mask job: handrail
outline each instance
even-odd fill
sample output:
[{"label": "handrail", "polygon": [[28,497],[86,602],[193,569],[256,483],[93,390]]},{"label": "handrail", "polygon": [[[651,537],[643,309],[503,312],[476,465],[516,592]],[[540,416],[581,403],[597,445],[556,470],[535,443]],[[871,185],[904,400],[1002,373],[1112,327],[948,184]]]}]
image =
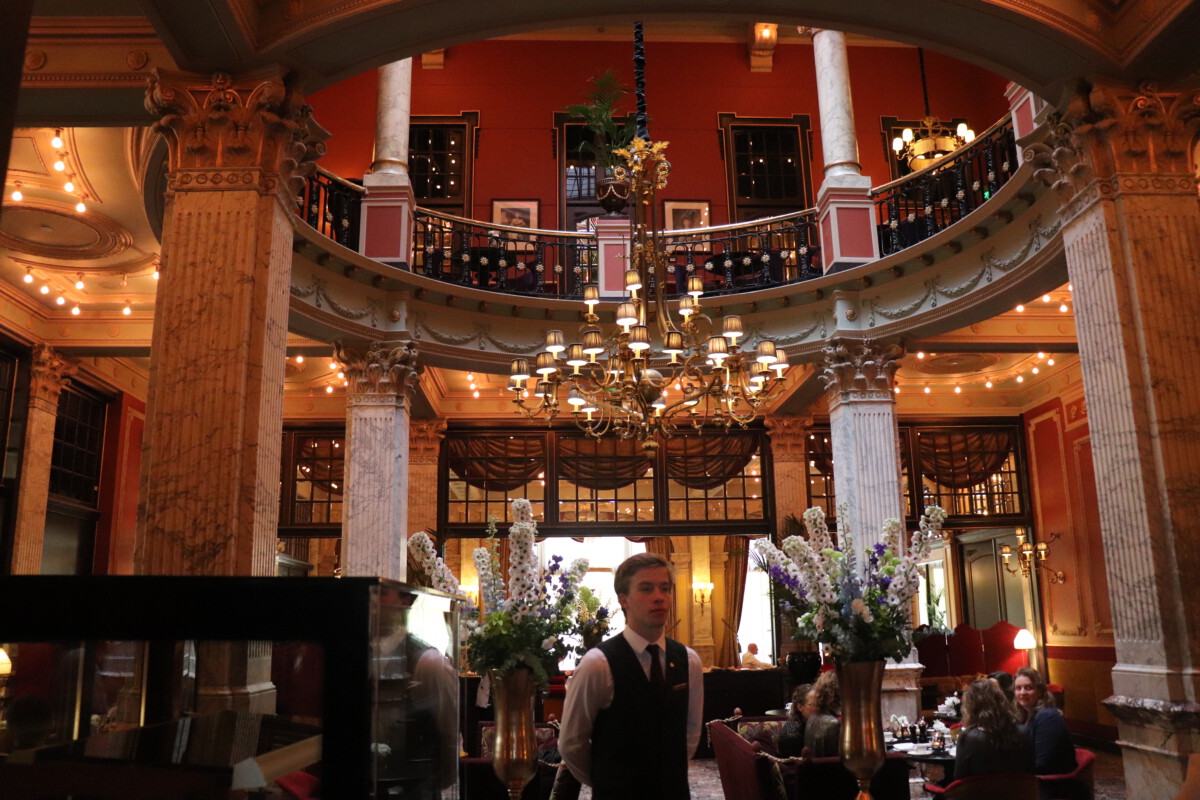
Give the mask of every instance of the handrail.
[{"label": "handrail", "polygon": [[876,222],[881,256],[890,255],[917,244],[951,226],[986,202],[1017,170],[1017,155],[1011,116],[1001,120],[972,142],[921,170],[871,190],[876,210]]},{"label": "handrail", "polygon": [[368,192],[365,187],[347,180],[317,165],[316,171],[347,189],[360,195],[364,195]]}]

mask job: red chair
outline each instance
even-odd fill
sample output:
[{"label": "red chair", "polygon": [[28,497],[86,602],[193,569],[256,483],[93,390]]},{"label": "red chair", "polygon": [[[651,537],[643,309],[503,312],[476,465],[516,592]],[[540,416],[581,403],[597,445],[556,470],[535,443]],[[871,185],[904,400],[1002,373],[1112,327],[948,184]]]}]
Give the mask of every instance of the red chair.
[{"label": "red chair", "polygon": [[1041,789],[1041,796],[1050,800],[1094,800],[1094,768],[1095,754],[1087,749],[1076,747],[1075,751],[1076,757],[1076,768],[1069,773],[1054,775],[1039,775],[1038,779]]},{"label": "red chair", "polygon": [[1027,773],[1004,773],[998,774],[975,775],[953,781],[945,788],[929,782],[925,786],[926,791],[943,800],[1037,800],[1039,790],[1038,777]]}]

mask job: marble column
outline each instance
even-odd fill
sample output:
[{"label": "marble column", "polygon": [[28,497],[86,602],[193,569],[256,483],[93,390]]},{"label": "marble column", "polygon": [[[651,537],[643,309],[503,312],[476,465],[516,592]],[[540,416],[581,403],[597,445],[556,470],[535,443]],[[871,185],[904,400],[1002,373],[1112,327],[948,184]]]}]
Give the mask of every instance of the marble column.
[{"label": "marble column", "polygon": [[414,342],[373,342],[369,343],[335,343],[335,356],[349,380],[347,399],[345,488],[342,535],[343,576],[375,576],[401,581],[406,580],[409,490],[409,444],[411,399],[421,371]]},{"label": "marble column", "polygon": [[35,344],[32,351],[28,409],[23,442],[14,534],[11,574],[37,575],[41,571],[53,445],[59,397],[78,368],[47,345]]},{"label": "marble column", "polygon": [[[408,525],[406,532],[411,533],[422,530],[435,530],[437,526],[438,464],[441,443],[448,423],[445,418],[413,420],[410,425],[409,443],[408,510]],[[456,568],[455,575],[460,574]]]},{"label": "marble column", "polygon": [[879,259],[879,250],[875,227],[875,211],[870,195],[871,179],[861,174],[844,33],[830,30],[801,28],[812,36],[815,61],[821,137],[825,177],[817,196],[818,219],[821,231],[823,265],[826,272],[852,267]]},{"label": "marble column", "polygon": [[1044,143],[1029,147],[1038,175],[1060,192],[1063,241],[1074,298],[1082,370],[1086,394],[1117,659],[1113,674],[1113,692],[1104,704],[1117,719],[1129,797],[1174,797],[1184,779],[1188,754],[1200,753],[1200,608],[1191,582],[1200,571],[1200,376],[1190,368],[1200,360],[1200,284],[1194,275],[1200,259],[1200,214],[1189,150],[1200,126],[1200,87],[1194,82],[1184,89],[1097,83],[1071,100]]},{"label": "marble column", "polygon": [[[807,439],[810,434],[813,422],[812,417],[766,417],[765,423],[770,441],[773,470],[774,513],[776,521],[776,540],[782,538],[785,532],[785,520],[789,514],[799,519],[808,506],[808,494]],[[778,663],[783,664],[789,652],[813,652],[817,650],[815,641],[794,639],[794,629],[786,617],[781,617],[780,646],[777,656]]]},{"label": "marble column", "polygon": [[[829,404],[835,491],[838,504],[838,536],[843,549],[850,545],[858,554],[879,541],[885,519],[904,519],[898,432],[895,413],[894,378],[902,348],[870,340],[835,339],[825,348],[822,381],[826,388]],[[883,714],[885,719],[895,714],[917,719],[920,709],[919,677],[923,669],[913,649],[905,660],[886,665],[883,690]]]},{"label": "marble column", "polygon": [[369,171],[364,177],[364,187],[368,190],[361,207],[360,247],[363,255],[397,266],[405,266],[411,263],[415,198],[408,170],[411,112],[412,76],[412,59],[408,58],[379,67],[377,71],[378,81],[374,160]]},{"label": "marble column", "polygon": [[273,575],[277,530],[283,390],[295,196],[300,185],[299,168],[323,149],[308,140],[308,110],[288,79],[276,70],[236,77],[221,73],[205,77],[155,70],[145,104],[162,119],[156,126],[169,142],[170,154],[161,279],[157,286],[134,570],[141,574],[202,575]]}]

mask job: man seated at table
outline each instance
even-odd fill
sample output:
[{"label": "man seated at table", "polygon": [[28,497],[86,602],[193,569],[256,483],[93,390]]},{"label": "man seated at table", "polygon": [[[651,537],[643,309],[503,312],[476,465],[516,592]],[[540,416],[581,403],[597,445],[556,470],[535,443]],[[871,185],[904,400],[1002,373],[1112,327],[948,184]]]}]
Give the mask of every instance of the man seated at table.
[{"label": "man seated at table", "polygon": [[768,662],[760,660],[757,656],[758,652],[758,646],[754,643],[750,643],[747,648],[747,652],[742,655],[741,660],[742,667],[746,669],[766,669],[773,668],[772,664]]}]

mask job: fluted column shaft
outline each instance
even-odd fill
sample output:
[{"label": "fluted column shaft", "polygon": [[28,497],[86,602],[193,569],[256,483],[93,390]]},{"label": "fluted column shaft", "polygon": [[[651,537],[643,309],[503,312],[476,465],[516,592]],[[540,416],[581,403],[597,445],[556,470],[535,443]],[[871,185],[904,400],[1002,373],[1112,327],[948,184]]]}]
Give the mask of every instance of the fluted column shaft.
[{"label": "fluted column shaft", "polygon": [[273,575],[277,531],[282,404],[292,242],[291,222],[299,166],[321,149],[308,143],[308,111],[300,96],[277,70],[237,77],[221,74],[203,76],[155,71],[147,96],[147,108],[162,117],[158,127],[171,147],[161,280],[157,288],[135,566],[139,574]]},{"label": "fluted column shaft", "polygon": [[23,443],[11,569],[12,574],[39,574],[41,570],[54,436],[59,398],[78,368],[45,344],[33,346],[28,410]]},{"label": "fluted column shaft", "polygon": [[839,535],[848,528],[856,553],[877,542],[885,519],[904,519],[893,379],[901,349],[872,341],[835,340],[825,350],[823,380],[829,400],[832,450],[836,495],[839,509],[838,522]]},{"label": "fluted column shaft", "polygon": [[1117,657],[1113,675],[1114,696],[1104,702],[1118,720],[1129,797],[1173,797],[1184,779],[1187,754],[1200,752],[1200,612],[1191,583],[1200,569],[1200,376],[1193,368],[1200,356],[1200,285],[1195,278],[1195,265],[1200,262],[1200,211],[1187,150],[1200,125],[1200,88],[1160,92],[1151,86],[1098,85],[1075,98],[1046,143],[1026,154],[1063,197],[1063,240],[1074,296],[1081,364],[1086,394]]},{"label": "fluted column shaft", "polygon": [[812,32],[824,167],[826,176],[839,175],[859,175],[861,171],[850,85],[845,37],[843,32],[815,28]]},{"label": "fluted column shaft", "polygon": [[335,355],[348,377],[345,486],[343,506],[342,553],[343,574],[351,576],[376,576],[401,581],[406,580],[409,488],[409,434],[411,395],[419,376],[415,343],[375,342],[365,345],[335,344]]}]

